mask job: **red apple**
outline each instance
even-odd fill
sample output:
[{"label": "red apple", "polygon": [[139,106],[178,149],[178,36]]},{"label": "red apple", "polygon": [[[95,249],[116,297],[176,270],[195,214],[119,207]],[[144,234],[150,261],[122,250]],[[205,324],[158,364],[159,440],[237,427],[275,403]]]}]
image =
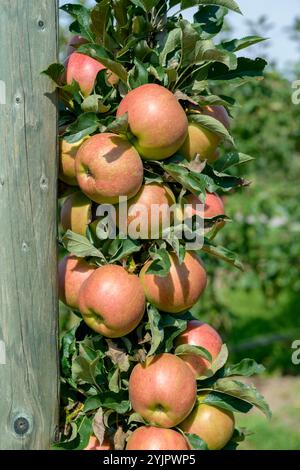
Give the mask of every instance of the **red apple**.
[{"label": "red apple", "polygon": [[72,194],[65,200],[61,210],[61,224],[64,231],[70,230],[81,235],[86,236],[86,231],[88,226],[91,221],[91,213],[92,205],[91,200],[86,197],[82,192],[76,192]]},{"label": "red apple", "polygon": [[204,393],[199,395],[197,405],[187,419],[180,424],[180,428],[187,433],[195,434],[205,441],[210,451],[211,450],[220,450],[224,448],[231,438],[233,434],[235,426],[235,420],[232,412],[203,403],[204,398],[207,394]]},{"label": "red apple", "polygon": [[84,450],[89,451],[94,451],[105,450],[103,451],[109,450],[113,450],[113,447],[111,443],[108,439],[104,439],[103,444],[102,442],[101,446],[98,440],[95,436],[91,436],[89,442],[87,446]]},{"label": "red apple", "polygon": [[129,397],[134,411],[138,413],[147,421],[151,424],[167,428],[175,427],[186,418],[191,411],[194,405],[196,397],[196,381],[192,372],[182,359],[174,355],[168,353],[165,353],[147,358],[145,362],[135,366],[131,374],[129,381]]},{"label": "red apple", "polygon": [[76,172],[78,184],[83,192],[92,200],[100,204],[105,203],[115,204],[119,202],[119,197],[124,196],[128,198],[134,197],[140,189],[143,181],[143,165],[140,156],[136,150],[125,138],[115,134],[107,133],[102,133],[91,137],[83,143],[76,155]]},{"label": "red apple", "polygon": [[[225,211],[224,204],[220,196],[216,193],[212,193],[206,192],[205,201],[204,203],[196,196],[194,194],[190,194],[184,197],[184,203],[191,205],[191,216],[195,215],[199,215],[205,219],[214,218],[223,215],[225,215]],[[204,205],[203,211],[197,210],[197,205]]]},{"label": "red apple", "polygon": [[202,113],[206,115],[208,115],[216,119],[222,123],[226,129],[230,129],[230,119],[227,111],[225,107],[223,106],[217,105],[213,105],[211,106],[206,106],[202,108]]},{"label": "red apple", "polygon": [[[196,205],[203,204],[197,196],[191,194],[184,198],[184,200],[186,203],[191,205],[191,216],[195,215],[199,215],[200,217],[204,217],[204,219],[209,219],[224,215],[225,215],[225,211],[224,204],[221,198],[218,194],[206,192],[205,202],[204,204],[203,211],[197,211]],[[219,230],[225,225],[225,221],[221,220],[215,224],[215,228]]]},{"label": "red apple", "polygon": [[[213,360],[217,357],[221,350],[223,342],[218,332],[209,325],[196,320],[188,321],[187,329],[179,335],[176,341],[176,346],[184,344],[203,347],[210,352]],[[204,373],[211,365],[209,361],[199,356],[191,354],[187,354],[180,357],[190,366],[196,377],[202,376]]]},{"label": "red apple", "polygon": [[207,160],[209,164],[216,160],[216,150],[219,145],[221,140],[219,136],[215,133],[198,124],[194,123],[190,123],[188,126],[188,131],[187,136],[183,144],[180,149],[180,153],[189,161],[194,160],[198,155],[201,160]]},{"label": "red apple", "polygon": [[67,84],[71,85],[74,79],[79,84],[81,91],[84,96],[87,96],[91,94],[94,88],[97,75],[101,70],[106,69],[106,67],[98,61],[84,54],[76,52],[73,52],[68,58],[66,64],[66,78]]},{"label": "red apple", "polygon": [[128,112],[128,117],[130,130],[134,137],[134,144],[140,154],[144,159],[151,160],[162,160],[174,154],[180,147],[186,138],[188,125],[186,114],[176,98],[168,89],[156,84],[146,84],[132,90],[124,97],[119,106],[117,113],[117,118]]},{"label": "red apple", "polygon": [[68,255],[59,261],[58,269],[59,291],[59,296],[60,300],[70,307],[78,310],[78,302],[79,292],[82,285],[90,276],[94,272],[96,268],[87,263],[84,259],[78,258],[75,256]]},{"label": "red apple", "polygon": [[150,426],[142,426],[135,430],[130,437],[127,443],[126,450],[149,450],[147,451],[156,450],[189,450],[189,446],[186,440],[183,435],[176,431],[171,429],[167,429]]},{"label": "red apple", "polygon": [[64,138],[59,141],[59,179],[69,185],[74,186],[78,186],[75,170],[75,159],[77,152],[82,144],[86,138],[82,138],[78,142],[72,143],[67,142]]},{"label": "red apple", "polygon": [[175,313],[179,313],[192,307],[198,300],[202,294],[206,286],[207,280],[206,272],[199,257],[195,254],[191,252],[187,252],[185,256],[184,260],[181,264],[175,254],[170,254],[171,269],[168,275],[163,277],[153,274],[147,274],[147,270],[153,261],[148,261],[143,267],[140,273],[140,277],[145,293],[147,300],[163,312]]},{"label": "red apple", "polygon": [[[173,216],[172,212],[170,208],[176,201],[174,194],[168,186],[156,183],[152,183],[143,185],[137,195],[128,202],[127,211],[124,215],[125,217],[125,221],[121,210],[117,212],[120,217],[118,224],[121,229],[127,221],[128,234],[133,238],[152,239],[159,238],[161,235],[163,230],[168,228],[172,222]],[[132,230],[137,233],[131,233],[130,226]]]},{"label": "red apple", "polygon": [[84,320],[90,328],[106,337],[115,338],[125,336],[136,328],[142,319],[145,308],[145,296],[138,276],[128,273],[123,267],[116,265],[106,265],[97,269],[88,279],[83,285],[79,294],[79,308]]}]

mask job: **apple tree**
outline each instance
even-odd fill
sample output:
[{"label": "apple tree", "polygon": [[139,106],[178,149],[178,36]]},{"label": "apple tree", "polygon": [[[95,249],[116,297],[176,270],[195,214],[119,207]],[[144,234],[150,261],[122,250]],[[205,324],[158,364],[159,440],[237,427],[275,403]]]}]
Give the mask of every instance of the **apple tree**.
[{"label": "apple tree", "polygon": [[[57,84],[60,100],[60,166],[59,203],[61,214],[59,245],[63,266],[60,271],[61,300],[73,311],[73,326],[61,338],[61,364],[62,384],[60,441],[54,447],[66,449],[102,448],[136,449],[132,442],[136,432],[149,425],[172,429],[184,437],[185,446],[198,450],[236,448],[246,433],[235,428],[234,413],[246,413],[255,406],[269,417],[269,407],[259,392],[235,377],[252,375],[263,371],[263,366],[248,358],[235,365],[228,364],[228,349],[214,329],[194,319],[191,307],[204,296],[207,277],[202,260],[211,257],[231,269],[244,270],[237,254],[215,241],[219,230],[226,230],[227,218],[222,196],[242,189],[250,183],[234,170],[254,158],[237,148],[231,130],[231,110],[235,105],[235,96],[221,91],[230,84],[236,86],[262,78],[266,63],[262,58],[250,59],[241,55],[241,51],[263,40],[258,35],[223,41],[219,38],[227,12],[242,13],[234,0],[199,1],[127,0],[98,0],[90,9],[82,5],[66,4],[61,8],[73,18],[69,28],[73,35],[64,64],[52,64],[45,72]],[[142,200],[148,209],[147,218],[156,199],[163,198],[169,206],[176,201],[178,211],[167,227],[157,226],[158,236],[124,236],[119,226],[114,237],[109,237],[99,211],[104,203],[117,204],[115,196],[126,195],[131,207]],[[178,236],[178,227],[186,227],[187,220],[180,210],[187,201],[194,211],[189,217],[191,230],[195,235],[202,227],[203,243],[192,247],[187,235]],[[202,413],[207,407],[216,432],[212,441],[206,432],[199,431]],[[177,401],[185,387],[187,392],[182,409],[175,411]],[[147,387],[147,383],[154,383],[159,375],[164,387]],[[171,372],[176,370],[182,379],[175,384]],[[229,432],[220,439],[226,420]],[[205,207],[199,218],[196,203]],[[156,398],[155,413],[149,412]],[[134,380],[135,374],[140,374],[140,380]],[[173,411],[171,419],[167,407]]]}]

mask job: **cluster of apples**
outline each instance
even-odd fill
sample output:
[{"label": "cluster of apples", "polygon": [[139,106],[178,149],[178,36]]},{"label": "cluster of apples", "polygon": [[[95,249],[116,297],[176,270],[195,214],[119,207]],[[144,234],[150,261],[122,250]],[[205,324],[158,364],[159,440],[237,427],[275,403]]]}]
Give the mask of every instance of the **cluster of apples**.
[{"label": "cluster of apples", "polygon": [[[219,450],[224,448],[233,435],[235,424],[234,413],[216,407],[204,402],[208,392],[197,394],[196,379],[204,375],[210,365],[207,360],[192,354],[183,355],[182,358],[168,353],[164,353],[150,357],[145,362],[135,366],[129,380],[129,395],[134,412],[139,413],[148,424],[138,427],[130,436],[127,442],[126,450],[190,450],[190,444],[183,433],[193,434],[204,440],[210,450]],[[221,351],[222,340],[218,333],[210,325],[194,320],[189,322],[186,330],[177,338],[176,345],[187,344],[201,346],[209,350],[214,361]],[[101,445],[93,435],[86,450],[111,450],[113,446],[107,437]]]},{"label": "cluster of apples", "polygon": [[187,310],[197,302],[206,287],[207,278],[205,269],[197,255],[191,252],[187,252],[181,265],[175,254],[170,254],[171,269],[167,276],[163,277],[155,274],[147,273],[151,261],[146,262],[139,275],[129,273],[124,267],[114,264],[107,264],[98,268],[91,265],[84,259],[69,255],[65,256],[59,263],[59,297],[67,306],[80,311],[84,320],[90,328],[106,337],[117,338],[127,335],[136,328],[144,316],[146,300],[163,312],[176,314]]},{"label": "cluster of apples", "polygon": [[[186,114],[175,95],[165,88],[156,84],[145,84],[131,91],[121,100],[116,116],[128,114],[129,138],[111,133],[100,133],[70,145],[63,137],[60,141],[60,180],[71,186],[79,186],[78,190],[66,199],[61,212],[62,227],[85,236],[87,227],[92,222],[91,213],[92,204],[117,204],[120,196],[128,198],[128,221],[137,216],[136,204],[145,204],[151,221],[151,204],[174,204],[176,198],[168,185],[156,183],[144,184],[144,169],[142,160],[164,160],[178,151],[191,161],[198,155],[201,159],[211,161],[215,160],[220,137],[196,124],[189,124]],[[187,252],[181,264],[175,254],[170,254],[171,269],[166,277],[147,273],[151,260],[146,262],[138,275],[130,273],[121,265],[109,264],[99,267],[89,264],[85,259],[70,255],[63,258],[59,264],[59,296],[64,303],[73,309],[79,310],[85,322],[91,329],[108,338],[117,338],[127,335],[137,327],[144,317],[146,300],[163,312],[178,314],[191,308],[200,298],[206,286],[207,278],[202,262],[194,252]],[[220,449],[228,442],[234,430],[234,419],[232,414],[203,403],[204,396],[197,397],[196,378],[210,366],[204,359],[191,354],[180,357],[167,353],[148,358],[145,363],[139,364],[133,369],[129,383],[129,394],[133,409],[143,417],[150,426],[140,427],[131,435],[126,449],[188,449],[188,444],[184,436],[172,428],[179,426],[183,431],[197,434],[205,440],[210,449]],[[66,81],[70,84],[75,79],[78,83],[84,97],[93,92],[97,73],[105,67],[97,61],[75,50],[81,38],[74,38],[70,46],[70,54],[66,62]],[[221,348],[222,341],[217,332],[207,325],[197,322],[189,322],[188,328],[178,339],[178,344],[186,343],[207,348],[214,360]],[[204,217],[210,218],[225,214],[223,203],[217,194],[207,193]],[[203,113],[212,115],[228,127],[229,119],[225,108],[219,106],[204,107]],[[187,195],[187,202],[195,206],[200,202],[194,195]],[[117,83],[116,76],[107,72],[113,86]],[[97,443],[91,441],[88,448],[97,448]],[[159,221],[157,231],[162,230]]]},{"label": "cluster of apples", "polygon": [[[129,382],[129,395],[134,411],[140,414],[150,426],[143,426],[136,429],[129,438],[127,444],[127,450],[171,450],[182,450],[189,449],[189,444],[181,431],[196,435],[204,440],[210,450],[220,450],[226,445],[232,436],[235,425],[234,414],[205,403],[206,393],[202,393],[197,396],[197,378],[201,377],[210,366],[208,361],[198,356],[191,354],[186,354],[180,357],[169,353],[164,353],[148,358],[144,363],[136,365],[131,374]],[[208,350],[214,361],[222,348],[222,340],[217,332],[209,325],[195,320],[189,322],[186,330],[177,338],[176,345],[187,344],[201,346]]]}]

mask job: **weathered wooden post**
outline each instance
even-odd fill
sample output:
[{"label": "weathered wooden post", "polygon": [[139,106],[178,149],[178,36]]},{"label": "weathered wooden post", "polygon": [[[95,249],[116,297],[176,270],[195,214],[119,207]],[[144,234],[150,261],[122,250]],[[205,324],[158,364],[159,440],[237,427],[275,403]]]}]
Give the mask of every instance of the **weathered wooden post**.
[{"label": "weathered wooden post", "polygon": [[0,252],[0,449],[44,449],[49,447],[57,426],[58,408],[57,298],[56,279],[56,181],[57,173],[56,144],[57,122],[56,100],[50,80],[40,74],[51,63],[57,61],[57,0],[2,0],[0,19]]}]

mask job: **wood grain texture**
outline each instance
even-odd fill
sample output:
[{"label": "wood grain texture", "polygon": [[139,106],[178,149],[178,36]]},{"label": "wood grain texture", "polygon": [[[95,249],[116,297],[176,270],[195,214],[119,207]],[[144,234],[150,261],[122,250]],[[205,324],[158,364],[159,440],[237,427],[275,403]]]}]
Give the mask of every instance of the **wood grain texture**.
[{"label": "wood grain texture", "polygon": [[47,449],[54,437],[58,416],[58,361],[57,338],[56,223],[56,180],[57,176],[56,149],[57,115],[54,88],[49,79],[40,73],[51,63],[57,61],[57,0],[1,0],[0,27],[0,80],[4,81],[6,90],[6,104],[0,104],[0,341],[4,341],[6,349],[6,365],[0,365],[0,449]]}]

